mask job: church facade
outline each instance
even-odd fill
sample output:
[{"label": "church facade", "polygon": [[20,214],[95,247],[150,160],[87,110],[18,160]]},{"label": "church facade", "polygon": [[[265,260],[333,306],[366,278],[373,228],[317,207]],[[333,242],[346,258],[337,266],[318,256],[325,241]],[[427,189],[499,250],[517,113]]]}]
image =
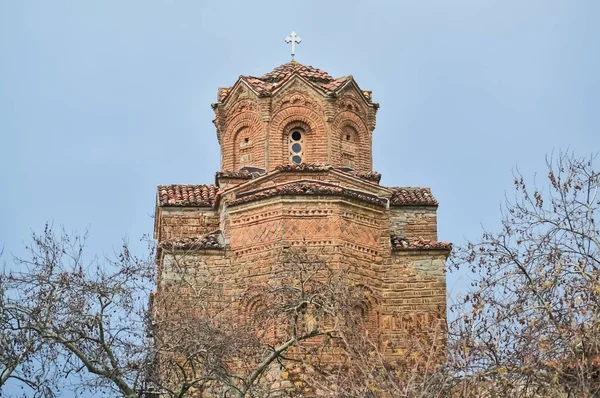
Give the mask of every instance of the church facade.
[{"label": "church facade", "polygon": [[232,87],[218,89],[218,100],[214,104],[216,133],[221,150],[221,166],[212,184],[158,185],[154,236],[158,243],[159,287],[173,278],[166,249],[191,251],[206,267],[217,269],[229,276],[223,283],[225,294],[241,295],[249,286],[268,281],[270,266],[283,246],[300,246],[312,248],[331,266],[352,262],[353,266],[348,276],[352,283],[363,287],[369,300],[364,309],[370,327],[388,340],[405,339],[408,326],[416,320],[446,319],[445,261],[451,249],[451,244],[438,241],[436,212],[439,204],[428,188],[404,187],[387,187],[379,184],[381,176],[372,170],[372,139],[379,105],[373,101],[371,92],[362,90],[350,75],[335,79],[322,70],[291,61],[260,77],[241,76]]}]

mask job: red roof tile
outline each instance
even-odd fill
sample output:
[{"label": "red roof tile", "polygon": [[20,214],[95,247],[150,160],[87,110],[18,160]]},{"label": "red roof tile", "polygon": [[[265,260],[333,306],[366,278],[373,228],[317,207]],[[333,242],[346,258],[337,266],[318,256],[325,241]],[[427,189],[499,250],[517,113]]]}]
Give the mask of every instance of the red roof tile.
[{"label": "red roof tile", "polygon": [[264,174],[264,172],[252,172],[245,170],[239,170],[237,171],[222,171],[216,172],[215,177],[215,184],[218,188],[220,185],[220,179],[244,180],[248,180],[252,179],[257,178]]},{"label": "red roof tile", "polygon": [[423,206],[438,206],[438,202],[433,196],[429,188],[409,187],[390,187],[393,193],[390,202],[392,206],[410,205]]},{"label": "red roof tile", "polygon": [[329,195],[350,197],[376,204],[385,206],[387,202],[386,199],[382,198],[366,193],[348,189],[333,184],[323,183],[319,183],[311,181],[298,181],[278,185],[272,187],[242,194],[237,196],[235,200],[229,203],[231,206],[276,196],[289,195]]},{"label": "red roof tile", "polygon": [[[350,76],[346,76],[335,79],[326,72],[308,65],[303,65],[297,62],[292,61],[275,68],[274,70],[260,77],[248,76],[240,76],[240,79],[244,81],[257,92],[259,97],[265,97],[270,95],[275,90],[280,87],[295,74],[299,75],[311,83],[326,94],[331,94],[337,91],[346,83],[353,78]],[[220,88],[218,94],[218,100],[221,102],[225,100],[231,91],[231,88]],[[371,93],[368,91],[362,91],[366,99],[371,101]]]},{"label": "red roof tile", "polygon": [[264,174],[264,171],[263,173],[255,172],[251,172],[244,170],[240,170],[236,171],[220,171],[215,174],[216,178],[221,178],[244,179],[251,179],[256,178]]},{"label": "red roof tile", "polygon": [[228,95],[231,89],[231,87],[226,87],[222,88],[219,88],[217,97],[219,102],[222,102]]},{"label": "red roof tile", "polygon": [[190,206],[209,207],[213,206],[218,189],[213,185],[202,184],[200,185],[160,185],[157,187],[158,193],[157,192],[159,206]]},{"label": "red roof tile", "polygon": [[441,250],[448,251],[452,250],[452,243],[427,240],[420,238],[415,239],[411,239],[399,237],[392,237],[391,240],[392,248],[395,250]]},{"label": "red roof tile", "polygon": [[332,169],[332,167],[318,164],[306,163],[302,163],[298,164],[290,164],[275,166],[275,170],[287,172],[285,171],[315,172],[319,172],[328,171]]},{"label": "red roof tile", "polygon": [[353,176],[356,177],[373,182],[378,183],[381,178],[381,174],[376,172],[369,172],[353,171],[355,170],[322,165],[306,163],[302,163],[300,164],[295,164],[281,165],[276,167],[275,170],[284,171],[318,172],[327,171],[334,169]]},{"label": "red roof tile", "polygon": [[349,171],[341,170],[356,177],[373,182],[377,184],[380,182],[381,178],[381,174],[376,172],[369,172],[353,171]]}]

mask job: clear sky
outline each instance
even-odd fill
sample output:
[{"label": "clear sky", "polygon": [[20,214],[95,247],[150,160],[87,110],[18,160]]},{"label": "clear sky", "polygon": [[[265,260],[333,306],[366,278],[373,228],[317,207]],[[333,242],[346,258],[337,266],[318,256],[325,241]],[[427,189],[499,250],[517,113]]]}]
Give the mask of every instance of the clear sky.
[{"label": "clear sky", "polygon": [[[152,234],[156,185],[176,183],[212,183],[219,166],[219,151],[210,104],[216,100],[217,87],[233,85],[239,75],[261,75],[290,60],[289,47],[282,39],[294,29],[302,38],[296,60],[325,70],[335,77],[352,74],[362,89],[373,90],[373,100],[381,104],[373,140],[374,169],[382,173],[384,186],[429,186],[439,201],[439,239],[460,243],[481,233],[481,225],[495,229],[505,192],[512,193],[512,170],[516,165],[527,177],[544,170],[544,154],[568,148],[583,156],[600,149],[600,1],[471,0],[467,1],[286,1],[72,0],[0,0],[0,246],[5,246],[5,259],[23,252],[22,244],[32,229],[39,230],[48,219],[71,230],[91,229],[90,252],[111,252],[125,235],[134,243],[144,234]],[[449,289],[456,285],[451,275]]]}]

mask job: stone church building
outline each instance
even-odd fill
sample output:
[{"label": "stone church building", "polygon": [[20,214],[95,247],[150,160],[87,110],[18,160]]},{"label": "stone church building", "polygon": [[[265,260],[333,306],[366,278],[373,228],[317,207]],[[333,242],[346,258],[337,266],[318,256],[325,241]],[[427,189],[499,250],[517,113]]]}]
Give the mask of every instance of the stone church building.
[{"label": "stone church building", "polygon": [[[292,61],[259,77],[242,76],[230,87],[218,89],[217,101],[213,105],[217,139],[220,145],[221,163],[213,184],[158,185],[154,236],[160,247],[190,249],[208,266],[226,268],[228,273],[244,277],[231,279],[230,289],[240,290],[260,279],[269,278],[267,260],[275,258],[283,243],[318,248],[330,265],[352,260],[355,271],[348,277],[369,292],[368,318],[370,326],[389,338],[402,338],[408,324],[415,319],[446,318],[445,261],[451,249],[451,244],[438,241],[436,212],[439,204],[428,188],[383,186],[379,184],[381,175],[372,170],[372,141],[379,104],[373,101],[371,91],[361,89],[352,76],[334,78],[324,71]],[[161,279],[168,278],[165,253],[159,249],[159,294]]]}]

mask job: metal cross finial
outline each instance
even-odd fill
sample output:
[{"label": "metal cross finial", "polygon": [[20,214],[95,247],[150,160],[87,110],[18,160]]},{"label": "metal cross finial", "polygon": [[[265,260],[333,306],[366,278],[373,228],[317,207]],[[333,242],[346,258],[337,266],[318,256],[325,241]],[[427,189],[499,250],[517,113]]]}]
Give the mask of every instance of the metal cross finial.
[{"label": "metal cross finial", "polygon": [[292,61],[294,61],[295,51],[295,44],[297,44],[301,43],[301,38],[298,36],[296,34],[293,30],[290,35],[285,38],[285,42],[289,44],[290,42],[291,44],[291,49]]}]

